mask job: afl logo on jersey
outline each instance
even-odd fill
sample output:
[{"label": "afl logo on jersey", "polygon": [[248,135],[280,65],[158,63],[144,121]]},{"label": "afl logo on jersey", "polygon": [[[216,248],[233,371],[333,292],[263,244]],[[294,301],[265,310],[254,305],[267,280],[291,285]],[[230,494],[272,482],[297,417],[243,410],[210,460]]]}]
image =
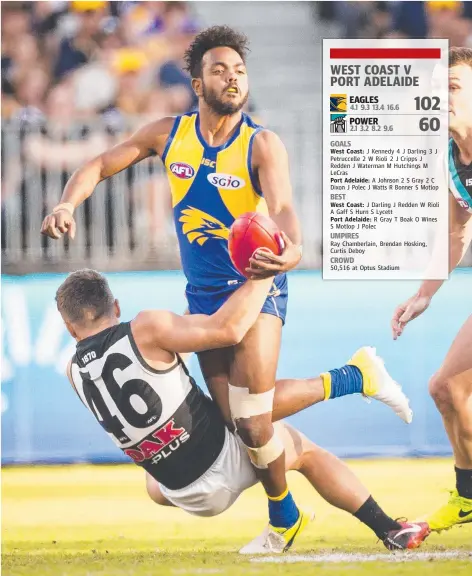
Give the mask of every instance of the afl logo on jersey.
[{"label": "afl logo on jersey", "polygon": [[175,162],[170,165],[170,171],[176,176],[181,179],[189,179],[193,177],[195,173],[195,171],[192,166],[182,162]]},{"label": "afl logo on jersey", "polygon": [[241,188],[245,185],[245,181],[243,179],[236,176],[227,174],[219,173],[212,173],[207,176],[209,182],[216,187],[221,188],[227,190],[236,190]]},{"label": "afl logo on jersey", "polygon": [[457,200],[458,204],[464,209],[467,210],[471,210],[472,208],[472,204],[470,207],[469,205],[466,201],[460,198],[458,199]]}]

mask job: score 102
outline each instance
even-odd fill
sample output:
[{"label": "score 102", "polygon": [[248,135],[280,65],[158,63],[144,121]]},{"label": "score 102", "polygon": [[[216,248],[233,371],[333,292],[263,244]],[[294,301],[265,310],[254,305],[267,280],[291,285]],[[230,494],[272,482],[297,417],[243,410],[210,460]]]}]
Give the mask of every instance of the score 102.
[{"label": "score 102", "polygon": [[[426,111],[430,110],[435,111],[440,111],[440,98],[436,96],[431,97],[427,96],[421,97],[419,96],[414,98],[415,106],[416,110]],[[430,131],[435,132],[440,129],[440,119],[436,117],[424,117],[419,120],[419,127],[422,132]]]}]

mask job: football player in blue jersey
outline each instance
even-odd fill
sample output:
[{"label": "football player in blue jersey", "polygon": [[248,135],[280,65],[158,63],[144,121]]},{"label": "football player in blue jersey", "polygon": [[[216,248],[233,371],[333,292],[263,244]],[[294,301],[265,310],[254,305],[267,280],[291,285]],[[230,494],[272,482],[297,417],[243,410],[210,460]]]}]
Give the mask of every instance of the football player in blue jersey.
[{"label": "football player in blue jersey", "polygon": [[[252,278],[275,277],[257,320],[240,343],[225,348],[198,352],[199,362],[208,388],[220,407],[230,406],[230,414],[225,414],[228,424],[234,423],[239,436],[246,447],[268,496],[269,518],[269,534],[284,539],[288,547],[308,522],[308,517],[297,507],[287,486],[284,461],[284,447],[272,424],[274,386],[283,325],[285,321],[288,293],[286,273],[298,265],[302,254],[300,225],[294,210],[287,152],[279,137],[256,123],[242,111],[249,94],[246,60],[248,45],[247,37],[226,26],[215,26],[199,33],[184,56],[199,103],[198,111],[171,118],[163,118],[145,126],[129,139],[101,155],[76,171],[67,184],[60,202],[44,220],[41,232],[57,239],[64,233],[75,234],[74,209],[91,195],[98,183],[151,155],[157,154],[164,164],[170,185],[175,223],[183,269],[187,279],[186,293],[190,314],[214,314],[246,279],[233,266],[228,251],[228,232],[235,219],[245,212],[259,211],[269,215],[291,241],[281,256],[259,254],[252,258],[247,274]],[[363,374],[377,373],[378,358],[371,349],[364,348],[341,370],[329,372],[324,377],[327,398],[344,393],[362,392],[381,399],[409,422],[411,415],[407,400],[396,386],[365,388]]]}]

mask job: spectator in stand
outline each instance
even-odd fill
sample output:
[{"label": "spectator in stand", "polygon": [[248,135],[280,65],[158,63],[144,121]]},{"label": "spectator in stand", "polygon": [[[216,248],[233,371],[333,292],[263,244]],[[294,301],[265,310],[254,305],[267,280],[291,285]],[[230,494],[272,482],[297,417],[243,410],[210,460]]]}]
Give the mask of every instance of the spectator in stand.
[{"label": "spectator in stand", "polygon": [[61,41],[56,61],[54,65],[54,78],[60,79],[67,74],[89,62],[96,56],[99,46],[99,42],[103,29],[103,24],[108,12],[108,3],[103,1],[90,2],[86,1],[76,1],[71,3],[71,8],[76,16],[77,32],[71,37],[66,37]]},{"label": "spectator in stand", "polygon": [[44,113],[45,83],[56,84],[66,77],[72,79],[75,96],[75,114],[92,116],[103,111],[118,111],[120,115],[151,114],[157,118],[161,113],[178,114],[194,108],[195,98],[188,75],[183,71],[182,55],[198,28],[191,19],[186,2],[127,2],[113,3],[102,1],[48,2],[29,2],[4,3],[2,29],[2,116],[40,119]]},{"label": "spectator in stand", "polygon": [[49,34],[54,33],[57,31],[61,19],[67,12],[70,4],[66,1],[36,1],[31,3],[31,29],[39,38],[43,38]]},{"label": "spectator in stand", "polygon": [[[2,8],[2,58],[1,62],[2,80],[2,117],[9,117],[23,105],[28,106],[34,98],[34,106],[38,104],[37,98],[28,90],[28,102],[18,103],[18,89],[21,84],[23,93],[25,83],[31,71],[41,68],[47,71],[47,65],[41,60],[35,38],[30,33],[30,18],[22,3],[6,3]],[[43,95],[45,90],[40,90]]]},{"label": "spectator in stand", "polygon": [[39,44],[40,50],[51,65],[55,61],[60,41],[62,37],[61,24],[68,15],[69,2],[63,1],[37,1],[31,3],[31,30],[37,39]]},{"label": "spectator in stand", "polygon": [[115,18],[109,18],[103,23],[101,36],[97,43],[97,51],[93,60],[74,71],[71,75],[73,81],[76,100],[77,111],[84,116],[93,117],[101,111],[110,109],[115,99],[118,87],[115,69],[116,60],[124,45],[123,31],[119,20]]},{"label": "spectator in stand", "polygon": [[187,2],[175,0],[171,2],[164,2],[165,5],[162,17],[163,21],[163,32],[170,38],[184,30],[187,25],[192,23],[189,12],[189,7]]},{"label": "spectator in stand", "polygon": [[174,95],[176,107],[174,111],[189,111],[195,109],[198,103],[198,99],[191,85],[191,79],[188,73],[184,69],[184,63],[183,56],[198,31],[197,25],[193,22],[188,20],[185,22],[180,22],[181,28],[173,31],[172,53],[171,58],[160,67],[158,74],[159,85],[167,89],[170,95]]},{"label": "spectator in stand", "polygon": [[24,34],[19,37],[10,51],[11,58],[12,58],[10,73],[11,82],[16,85],[28,76],[31,70],[39,68],[47,69],[47,66],[40,57],[39,52],[38,44],[34,36],[30,34]]},{"label": "spectator in stand", "polygon": [[470,17],[465,17],[464,5],[468,3],[450,1],[452,2],[426,2],[424,8],[428,24],[428,37],[433,38],[448,38],[451,46],[472,46],[472,25]]},{"label": "spectator in stand", "polygon": [[317,3],[318,17],[322,18],[335,19],[342,28],[338,35],[347,38],[445,38],[449,40],[451,46],[472,46],[472,2],[450,1],[410,1],[364,2],[346,1]]},{"label": "spectator in stand", "polygon": [[48,89],[50,78],[48,74],[41,68],[33,68],[22,80],[18,82],[16,92],[15,109],[12,113],[12,117],[21,121],[22,124],[30,126],[39,124],[44,121],[44,99]]},{"label": "spectator in stand", "polygon": [[47,96],[45,108],[47,123],[41,134],[32,134],[26,138],[25,151],[26,157],[37,165],[52,170],[72,171],[92,157],[101,153],[109,143],[101,130],[92,131],[85,125],[77,121],[73,83],[69,79],[53,87]]},{"label": "spectator in stand", "polygon": [[150,89],[146,76],[146,72],[149,65],[145,52],[139,49],[123,48],[116,53],[113,65],[117,80],[118,87],[114,107],[118,109],[123,115],[134,115],[141,114],[145,109]]},{"label": "spectator in stand", "polygon": [[137,2],[123,2],[122,18],[126,34],[126,39],[129,44],[138,44],[146,37],[150,35],[159,34],[163,33],[164,27],[163,12],[164,14],[166,2],[147,1],[143,2],[139,1]]},{"label": "spectator in stand", "polygon": [[5,59],[10,59],[10,53],[13,50],[19,39],[30,32],[30,17],[28,13],[20,2],[2,2],[1,40],[2,54],[2,61]]},{"label": "spectator in stand", "polygon": [[392,3],[393,22],[392,26],[393,30],[392,36],[410,38],[447,38],[450,42],[450,46],[472,46],[471,6],[469,2],[449,1],[429,1],[425,2],[413,1],[411,2],[398,2]]},{"label": "spectator in stand", "polygon": [[392,14],[390,4],[389,2],[372,2],[371,4],[370,11],[366,19],[367,21],[361,31],[360,36],[368,38],[382,39],[387,37],[391,33],[392,27]]}]

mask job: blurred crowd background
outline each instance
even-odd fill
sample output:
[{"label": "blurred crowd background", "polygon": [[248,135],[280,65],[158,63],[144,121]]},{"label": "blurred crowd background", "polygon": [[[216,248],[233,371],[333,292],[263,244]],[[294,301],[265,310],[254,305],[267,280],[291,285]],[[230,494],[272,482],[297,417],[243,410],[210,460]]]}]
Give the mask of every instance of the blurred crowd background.
[{"label": "blurred crowd background", "polygon": [[52,243],[38,235],[42,218],[55,205],[70,174],[85,161],[103,151],[149,120],[193,110],[197,104],[187,73],[182,70],[184,52],[200,28],[223,22],[247,32],[253,45],[249,66],[252,96],[247,109],[263,123],[278,131],[289,149],[297,203],[307,235],[305,267],[319,267],[321,259],[321,178],[320,174],[321,86],[320,50],[322,37],[369,38],[449,38],[451,45],[472,46],[472,2],[280,2],[74,1],[5,2],[1,2],[2,82],[2,171],[1,200],[3,271],[11,272],[73,268],[78,262],[89,261],[103,268],[152,267],[178,267],[179,263],[171,219],[171,205],[159,160],[151,159],[103,185],[104,191],[77,212],[79,228],[77,244]]},{"label": "blurred crowd background", "polygon": [[472,46],[472,3],[467,1],[389,1],[385,2],[367,1],[359,2],[350,1],[314,2],[315,13],[323,20],[332,22],[339,25],[340,38],[444,38],[449,40],[451,46]]},{"label": "blurred crowd background", "polygon": [[[2,442],[2,463],[100,461],[123,459],[64,383],[64,369],[76,346],[67,334],[53,299],[60,277],[46,272],[65,272],[88,266],[109,273],[112,288],[122,304],[124,320],[133,317],[140,309],[160,307],[180,312],[185,309],[184,280],[179,272],[163,272],[180,266],[167,181],[158,158],[150,158],[100,184],[96,192],[76,212],[77,232],[75,240],[53,241],[40,235],[41,220],[59,200],[66,182],[75,169],[152,119],[193,110],[196,104],[188,76],[182,69],[182,55],[197,32],[213,24],[227,24],[248,34],[251,44],[248,66],[251,95],[248,111],[261,123],[278,133],[288,149],[295,202],[304,233],[303,268],[320,269],[322,249],[322,44],[324,38],[444,37],[454,45],[471,45],[471,2],[251,2],[87,2],[1,2],[2,81],[1,178],[2,321],[0,327]],[[317,407],[316,427],[311,413],[298,415],[294,423],[312,438],[341,456],[447,454],[451,451],[439,415],[427,393],[427,383],[463,321],[471,273],[460,270],[441,291],[432,310],[392,347],[389,326],[391,311],[415,289],[407,282],[364,283],[322,282],[319,273],[294,274],[291,280],[290,320],[285,328],[280,367],[282,376],[305,377],[343,361],[355,348],[368,343],[378,348],[415,405],[415,423],[407,428],[392,413],[361,406],[354,399],[352,411],[342,403]],[[194,358],[192,368],[199,384],[204,385]],[[472,264],[471,252],[463,262]]]},{"label": "blurred crowd background", "polygon": [[2,117],[16,119],[26,122],[39,122],[47,118],[62,122],[99,115],[110,118],[110,122],[119,122],[120,115],[178,114],[191,109],[196,104],[187,74],[182,71],[182,55],[199,28],[188,3],[179,1],[167,2],[87,2],[40,1],[36,2],[2,2]]}]

